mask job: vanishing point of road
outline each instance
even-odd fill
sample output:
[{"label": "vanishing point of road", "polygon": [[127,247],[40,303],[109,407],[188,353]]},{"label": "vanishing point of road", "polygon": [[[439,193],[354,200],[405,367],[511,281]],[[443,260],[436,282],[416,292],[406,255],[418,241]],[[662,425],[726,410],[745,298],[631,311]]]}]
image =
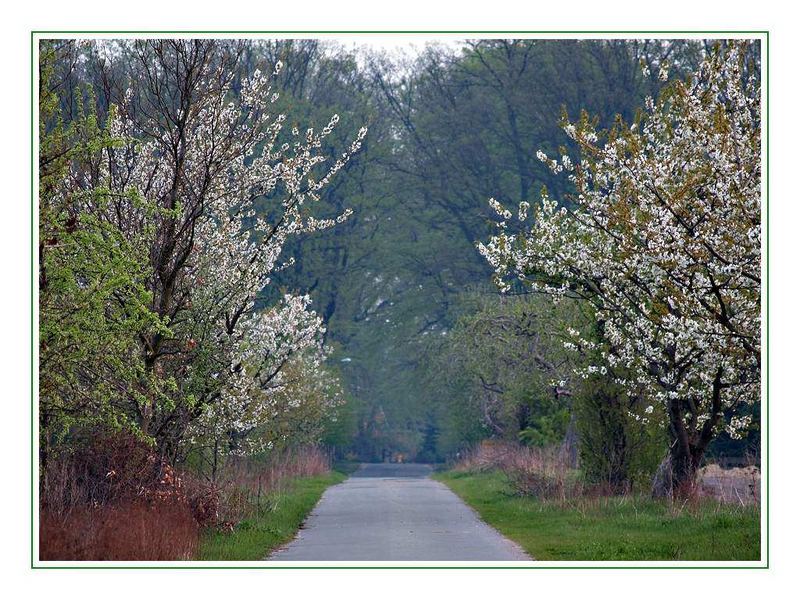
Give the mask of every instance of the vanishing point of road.
[{"label": "vanishing point of road", "polygon": [[519,561],[531,560],[521,548],[481,521],[474,512],[443,484],[430,478],[431,467],[418,464],[364,464],[346,481],[327,490],[294,540],[271,555],[268,560],[289,561]]}]

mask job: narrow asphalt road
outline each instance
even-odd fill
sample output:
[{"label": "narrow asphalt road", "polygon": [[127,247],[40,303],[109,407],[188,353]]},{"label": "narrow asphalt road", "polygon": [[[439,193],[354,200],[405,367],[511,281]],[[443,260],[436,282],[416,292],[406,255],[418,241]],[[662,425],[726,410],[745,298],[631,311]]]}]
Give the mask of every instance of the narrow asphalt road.
[{"label": "narrow asphalt road", "polygon": [[517,561],[532,560],[518,546],[481,521],[471,509],[443,484],[429,478],[431,467],[418,464],[364,464],[346,481],[327,490],[294,540],[271,555],[268,560],[291,561]]}]

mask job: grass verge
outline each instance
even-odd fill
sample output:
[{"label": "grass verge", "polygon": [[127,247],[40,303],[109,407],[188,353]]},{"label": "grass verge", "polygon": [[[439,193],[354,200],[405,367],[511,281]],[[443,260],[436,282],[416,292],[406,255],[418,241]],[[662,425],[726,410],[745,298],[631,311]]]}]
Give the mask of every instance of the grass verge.
[{"label": "grass verge", "polygon": [[288,483],[282,492],[269,495],[264,498],[256,514],[238,523],[232,532],[206,531],[201,537],[197,560],[237,561],[256,560],[264,559],[271,551],[291,540],[327,488],[346,479],[347,475],[337,470],[324,475],[295,479]]},{"label": "grass verge", "polygon": [[444,483],[479,513],[483,520],[520,545],[536,560],[624,561],[673,560],[754,561],[760,559],[760,515],[758,507],[744,507],[720,504],[715,501],[701,501],[683,506],[642,497],[621,497],[585,498],[569,501],[541,500],[513,495],[504,474],[498,471],[475,473],[450,471],[436,474],[434,478]]}]

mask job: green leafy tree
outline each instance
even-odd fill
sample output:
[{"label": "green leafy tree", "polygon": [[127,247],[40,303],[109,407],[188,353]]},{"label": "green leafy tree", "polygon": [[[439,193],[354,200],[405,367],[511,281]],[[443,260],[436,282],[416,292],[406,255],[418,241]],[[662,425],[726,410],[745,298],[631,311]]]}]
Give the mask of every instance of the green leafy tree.
[{"label": "green leafy tree", "polygon": [[154,382],[147,376],[138,346],[138,337],[149,331],[166,331],[160,321],[149,309],[151,297],[142,282],[146,272],[148,258],[141,240],[131,239],[93,209],[108,206],[112,192],[104,185],[87,185],[88,173],[97,172],[102,152],[121,143],[98,118],[92,87],[81,88],[75,100],[75,113],[66,123],[59,98],[65,83],[56,70],[57,62],[74,50],[73,43],[43,42],[40,49],[39,133],[40,137],[39,234],[39,317],[40,429],[43,463],[51,446],[69,433],[72,428],[92,426],[138,429],[124,407],[128,397],[154,392]]}]

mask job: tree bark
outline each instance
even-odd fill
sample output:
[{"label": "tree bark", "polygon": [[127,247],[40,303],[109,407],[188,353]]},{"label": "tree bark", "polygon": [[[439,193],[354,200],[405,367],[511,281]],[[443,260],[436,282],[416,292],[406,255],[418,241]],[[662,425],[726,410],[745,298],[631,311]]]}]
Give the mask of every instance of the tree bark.
[{"label": "tree bark", "polygon": [[[670,433],[671,437],[670,456],[672,470],[673,496],[685,496],[694,493],[697,482],[697,473],[702,463],[707,447],[714,438],[722,412],[722,392],[724,385],[722,381],[722,367],[718,367],[712,387],[711,406],[707,417],[698,430],[697,424],[699,415],[704,412],[692,399],[673,400],[668,403],[668,413],[670,421]],[[686,419],[686,414],[690,415],[688,425]]]}]

